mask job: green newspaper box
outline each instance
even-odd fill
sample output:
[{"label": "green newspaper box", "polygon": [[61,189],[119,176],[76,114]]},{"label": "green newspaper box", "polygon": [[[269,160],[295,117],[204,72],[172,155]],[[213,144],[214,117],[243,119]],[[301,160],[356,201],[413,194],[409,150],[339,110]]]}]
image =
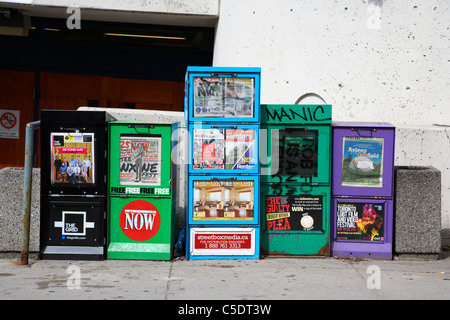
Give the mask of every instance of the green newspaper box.
[{"label": "green newspaper box", "polygon": [[332,105],[262,105],[261,113],[262,145],[261,172],[261,249],[265,254],[274,255],[312,255],[329,256],[330,212],[330,175],[331,119]]},{"label": "green newspaper box", "polygon": [[176,138],[172,142],[172,136],[176,137],[177,124],[110,122],[109,146],[108,215],[108,238],[107,259],[170,260],[173,252],[176,222],[175,215],[175,180],[176,167],[172,160],[172,151],[176,143]]}]

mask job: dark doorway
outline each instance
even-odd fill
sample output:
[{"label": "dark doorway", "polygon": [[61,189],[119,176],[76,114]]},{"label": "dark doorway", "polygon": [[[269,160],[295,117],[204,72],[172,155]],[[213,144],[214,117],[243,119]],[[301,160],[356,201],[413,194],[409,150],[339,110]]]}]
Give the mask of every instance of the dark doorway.
[{"label": "dark doorway", "polygon": [[[20,126],[24,128],[27,122],[39,120],[40,110],[49,109],[74,110],[81,106],[179,111],[183,111],[184,79],[187,66],[212,66],[214,38],[214,28],[186,27],[83,21],[80,29],[68,30],[65,19],[32,18],[32,27],[27,37],[4,36],[0,34],[0,83],[5,83],[0,90],[0,109],[11,109],[20,110]],[[0,138],[1,143],[7,145],[12,150],[21,150],[0,156],[0,168],[8,166],[23,166],[24,154],[24,130],[20,130],[20,139],[8,139]],[[20,105],[11,104],[15,91],[21,94]]]}]

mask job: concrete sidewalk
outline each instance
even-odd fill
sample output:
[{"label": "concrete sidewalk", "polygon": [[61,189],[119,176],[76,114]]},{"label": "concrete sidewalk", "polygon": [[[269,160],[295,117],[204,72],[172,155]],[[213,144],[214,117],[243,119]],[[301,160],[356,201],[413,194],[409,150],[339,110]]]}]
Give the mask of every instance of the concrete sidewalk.
[{"label": "concrete sidewalk", "polygon": [[99,300],[105,299],[196,300],[235,300],[360,299],[368,300],[413,299],[450,299],[450,257],[439,260],[423,261],[391,260],[393,261],[325,258],[267,258],[259,260],[174,260],[169,262],[157,261],[110,260],[100,261],[56,261],[31,259],[28,266],[17,265],[18,260],[3,257],[0,261],[0,300],[30,299]]}]

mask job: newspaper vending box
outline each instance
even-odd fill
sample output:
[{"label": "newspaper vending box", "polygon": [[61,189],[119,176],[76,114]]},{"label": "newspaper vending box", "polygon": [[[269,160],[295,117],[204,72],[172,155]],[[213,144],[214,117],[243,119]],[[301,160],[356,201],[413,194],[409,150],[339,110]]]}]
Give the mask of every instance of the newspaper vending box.
[{"label": "newspaper vending box", "polygon": [[393,221],[393,183],[394,165],[395,127],[388,123],[333,122],[332,218],[331,222],[332,228],[331,252],[333,256],[353,256],[369,258],[392,259]]},{"label": "newspaper vending box", "polygon": [[109,259],[170,260],[173,254],[175,231],[175,201],[176,167],[172,160],[172,151],[177,139],[172,142],[172,136],[176,136],[177,124],[110,122],[109,151],[108,216],[108,241],[107,254]]},{"label": "newspaper vending box", "polygon": [[187,219],[186,255],[188,259],[206,259],[259,258],[260,237],[259,220],[259,147],[260,107],[259,102],[260,68],[188,67],[186,77],[185,114],[189,137],[188,160],[187,211],[188,215]]},{"label": "newspaper vending box", "polygon": [[105,235],[106,193],[105,182],[107,169],[106,152],[107,130],[106,113],[95,111],[41,111],[41,211],[40,244],[40,259],[101,260],[105,258]]},{"label": "newspaper vending box", "polygon": [[262,154],[267,154],[267,159],[262,159],[261,170],[261,247],[266,254],[299,255],[329,255],[330,178],[331,111],[331,105],[263,105],[261,112],[261,141],[265,135],[264,142],[261,146]]}]

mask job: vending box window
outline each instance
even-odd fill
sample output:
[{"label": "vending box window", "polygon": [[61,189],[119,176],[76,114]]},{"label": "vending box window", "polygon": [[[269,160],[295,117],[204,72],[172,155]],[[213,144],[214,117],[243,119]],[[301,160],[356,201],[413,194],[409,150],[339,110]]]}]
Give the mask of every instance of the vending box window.
[{"label": "vending box window", "polygon": [[306,126],[278,125],[263,126],[263,132],[267,135],[267,164],[262,164],[262,168],[269,171],[264,175],[261,178],[264,183],[311,184],[330,184],[330,157],[329,142],[331,135],[331,128],[326,126],[314,125],[308,125]]},{"label": "vending box window", "polygon": [[212,174],[220,172],[222,174],[259,174],[259,127],[256,125],[241,125],[237,126],[225,125],[201,125],[195,124],[190,127],[191,148],[189,148],[189,158],[193,160],[189,165],[189,173],[210,173]]},{"label": "vending box window", "polygon": [[188,186],[194,192],[190,192],[188,197],[189,205],[188,209],[189,223],[192,224],[211,225],[224,224],[235,225],[239,223],[257,225],[259,224],[259,217],[257,213],[259,212],[259,203],[254,199],[258,199],[259,191],[259,176],[221,176],[218,178],[212,178],[208,176],[190,176]]},{"label": "vending box window", "polygon": [[187,92],[186,100],[187,108],[185,108],[186,115],[188,122],[233,122],[237,123],[242,122],[260,122],[260,68],[207,67],[193,67],[191,66],[187,68],[186,78]]},{"label": "vending box window", "polygon": [[332,216],[332,256],[353,256],[371,258],[392,259],[393,227],[393,190],[395,127],[388,123],[376,123],[343,122],[335,121],[333,125]]},{"label": "vending box window", "polygon": [[80,111],[46,110],[41,112],[41,219],[40,242],[40,259],[101,260],[105,258],[106,200],[106,191],[105,184],[107,169],[106,153],[107,129],[108,118],[105,112],[95,111]]}]

